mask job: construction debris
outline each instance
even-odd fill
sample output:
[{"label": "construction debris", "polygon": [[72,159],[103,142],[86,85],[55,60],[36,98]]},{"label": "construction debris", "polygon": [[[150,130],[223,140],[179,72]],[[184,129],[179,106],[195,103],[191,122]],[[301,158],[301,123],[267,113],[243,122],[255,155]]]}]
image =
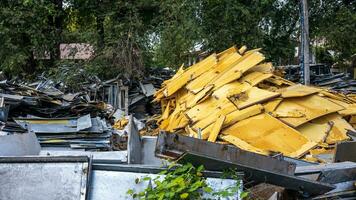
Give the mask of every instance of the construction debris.
[{"label": "construction debris", "polygon": [[6,76],[0,83],[0,110],[1,130],[7,133],[25,133],[28,131],[35,133],[42,147],[69,147],[73,149],[100,150],[110,150],[114,149],[119,150],[126,149],[127,135],[123,130],[127,124],[129,112],[135,114],[140,121],[134,118],[140,130],[144,127],[143,123],[147,117],[154,113],[158,113],[160,109],[148,103],[153,100],[152,99],[157,87],[166,79],[172,76],[172,70],[157,68],[151,70],[151,75],[142,80],[130,79],[120,76],[106,81],[102,81],[97,77],[90,77],[82,73],[80,76],[85,81],[76,83],[76,87],[71,87],[64,82],[57,80],[51,80],[42,75],[38,77],[38,81],[32,83],[28,83],[18,80],[6,80]]},{"label": "construction debris", "polygon": [[108,122],[109,116],[113,109],[110,105],[100,101],[91,101],[88,95],[84,92],[73,94],[69,93],[65,93],[57,89],[52,81],[48,80],[36,83],[29,86],[4,80],[0,85],[0,95],[2,112],[1,117],[1,131],[2,131],[14,137],[18,134],[26,135],[35,133],[42,147],[69,147],[73,149],[86,149],[107,150],[111,148],[110,140],[113,132]]},{"label": "construction debris", "polygon": [[311,180],[300,177],[294,176],[294,172],[296,165],[292,162],[284,161],[283,158],[277,157],[270,157],[242,150],[235,147],[229,146],[222,144],[211,143],[203,140],[199,140],[190,137],[179,135],[173,133],[169,134],[161,132],[157,140],[156,149],[156,156],[163,157],[169,157],[173,159],[178,159],[178,163],[191,163],[196,166],[203,165],[206,169],[214,171],[222,171],[228,169],[235,169],[244,172],[245,176],[244,180],[248,183],[253,183],[253,184],[266,182],[292,190],[297,191],[301,191],[309,195],[323,194],[333,189],[333,185],[323,183],[315,180]]},{"label": "construction debris", "polygon": [[[32,158],[23,157],[2,159],[7,172],[13,172],[12,166],[17,166],[17,162],[35,162],[34,169],[39,166],[46,166],[54,160],[76,166],[82,162],[88,176],[80,175],[84,181],[89,179],[91,167],[93,171],[93,189],[89,196],[94,194],[96,199],[112,199],[127,196],[126,191],[113,195],[114,187],[100,187],[109,184],[110,180],[121,181],[127,175],[133,178],[144,172],[157,173],[158,167],[145,168],[145,165],[158,166],[167,166],[170,161],[162,159],[173,159],[181,164],[190,163],[197,166],[202,165],[208,170],[221,172],[233,168],[244,178],[240,182],[251,190],[251,196],[271,199],[340,197],[348,197],[355,194],[356,165],[353,154],[355,148],[356,128],[356,95],[349,93],[340,93],[323,88],[297,84],[276,75],[272,65],[264,62],[264,56],[257,50],[246,51],[245,45],[239,49],[233,47],[217,54],[213,54],[200,62],[186,69],[182,67],[173,75],[171,70],[157,68],[142,80],[128,79],[122,76],[105,81],[95,78],[90,81],[77,84],[81,91],[72,91],[63,84],[47,79],[30,84],[3,80],[0,84],[0,119],[1,123],[0,144],[5,145],[5,149],[0,150],[0,155],[10,156],[41,155],[47,158],[38,157]],[[78,187],[73,178],[70,182],[73,186]],[[160,105],[149,104],[152,100]],[[45,169],[39,173],[48,173]],[[31,187],[33,192],[38,187]],[[86,157],[70,157],[74,155]],[[221,179],[217,181],[233,181]]]},{"label": "construction debris", "polygon": [[352,120],[356,112],[356,99],[352,96],[333,92],[323,88],[300,85],[277,76],[272,73],[273,69],[271,64],[263,62],[265,58],[258,49],[246,51],[246,47],[239,48],[232,47],[222,52],[212,55],[186,69],[180,68],[172,78],[163,82],[162,87],[156,92],[154,101],[161,104],[161,117],[157,120],[160,129],[214,142],[232,144],[241,149],[265,155],[273,155],[281,153],[285,156],[316,162],[328,162],[333,160],[334,148],[336,143],[352,139],[347,134],[355,131],[353,127],[347,120]]},{"label": "construction debris", "polygon": [[[311,71],[310,78],[311,84],[322,87],[327,87],[334,90],[342,92],[351,93],[356,92],[356,87],[355,89],[356,81],[353,80],[349,73],[335,73],[337,74],[332,73],[331,67],[325,64],[310,64],[310,73]],[[300,65],[288,65],[284,66],[277,66],[274,73],[279,75],[291,81],[296,82],[302,82],[301,77],[302,74]]]}]

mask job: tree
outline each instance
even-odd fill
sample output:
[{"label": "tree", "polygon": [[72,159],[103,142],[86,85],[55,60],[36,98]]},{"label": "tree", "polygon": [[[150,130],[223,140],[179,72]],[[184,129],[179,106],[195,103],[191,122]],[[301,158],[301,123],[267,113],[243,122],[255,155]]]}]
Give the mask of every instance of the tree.
[{"label": "tree", "polygon": [[37,70],[42,65],[43,67],[43,62],[35,60],[35,55],[38,57],[43,57],[46,55],[46,51],[53,45],[54,30],[48,27],[49,21],[49,17],[54,11],[54,5],[47,2],[30,0],[22,1],[15,1],[5,0],[0,2],[0,43],[2,44],[0,50],[0,66],[5,72],[15,74],[22,72],[26,72],[27,74],[31,74]]},{"label": "tree", "polygon": [[201,34],[200,9],[200,1],[180,0],[170,0],[166,1],[160,2],[159,9],[159,23],[155,33],[156,38],[155,55],[155,60],[157,65],[176,68],[182,64],[188,62],[190,54],[196,50],[196,46],[200,44],[204,40]]},{"label": "tree", "polygon": [[356,53],[356,34],[354,33],[356,29],[356,5],[355,1],[346,0],[340,1],[326,0],[321,1],[310,1],[310,31],[311,39],[319,43],[319,45],[327,51],[334,51],[336,56],[334,61],[342,61],[345,59],[351,59],[351,56]]},{"label": "tree", "polygon": [[[93,74],[98,75],[103,78],[110,78],[120,73],[129,76],[142,76],[145,68],[155,66],[176,68],[184,62],[187,66],[202,53],[209,53],[221,51],[235,44],[239,46],[246,45],[250,48],[262,48],[268,60],[273,61],[276,65],[294,63],[295,48],[299,46],[299,2],[294,0],[150,0],[138,0],[134,1],[120,0],[21,0],[15,1],[5,0],[0,2],[0,41],[2,45],[0,52],[0,67],[7,72],[16,75],[23,72],[27,74],[36,73],[55,68],[65,62],[71,62]],[[329,62],[336,61],[342,61],[351,57],[356,51],[356,36],[354,32],[356,24],[356,10],[354,1],[348,0],[339,1],[329,0],[310,0],[310,36],[313,41],[319,41],[318,54]],[[83,61],[65,61],[59,60],[59,43],[89,43],[95,46],[95,56],[91,60]],[[336,57],[331,59],[328,52],[335,52]],[[37,59],[45,56],[50,56],[50,60]]]}]

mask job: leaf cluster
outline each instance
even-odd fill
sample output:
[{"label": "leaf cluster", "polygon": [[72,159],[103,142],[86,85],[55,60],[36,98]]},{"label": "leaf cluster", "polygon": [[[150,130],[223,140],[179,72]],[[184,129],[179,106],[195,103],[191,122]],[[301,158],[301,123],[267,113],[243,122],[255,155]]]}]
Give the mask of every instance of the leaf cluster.
[{"label": "leaf cluster", "polygon": [[[150,177],[146,177],[141,181],[148,181],[153,182],[154,186],[152,187],[148,187],[143,191],[138,193],[134,193],[133,190],[129,190],[128,194],[132,195],[134,198],[143,199],[197,199],[201,199],[202,191],[210,192],[213,190],[207,186],[206,180],[203,176],[202,172],[204,169],[203,165],[197,168],[190,164],[188,164],[178,167],[173,170],[166,170],[161,172],[160,175],[166,175],[162,181],[160,176],[155,177],[157,178],[151,179]],[[136,181],[137,184],[140,181]]]},{"label": "leaf cluster", "polygon": [[194,200],[199,199],[203,199],[203,193],[209,194],[216,199],[226,198],[231,197],[235,197],[239,193],[241,199],[248,197],[248,192],[242,190],[240,177],[237,176],[237,172],[233,170],[228,170],[224,173],[222,178],[231,178],[236,180],[236,184],[232,185],[220,190],[212,189],[207,183],[207,179],[203,175],[204,168],[202,165],[196,168],[192,164],[189,163],[182,165],[173,164],[167,168],[169,169],[163,171],[158,174],[162,175],[152,178],[147,176],[142,179],[136,179],[135,182],[137,184],[145,181],[148,182],[148,187],[143,191],[137,193],[134,189],[127,190],[127,194],[131,195],[133,198],[142,199],[175,199],[190,199]]}]

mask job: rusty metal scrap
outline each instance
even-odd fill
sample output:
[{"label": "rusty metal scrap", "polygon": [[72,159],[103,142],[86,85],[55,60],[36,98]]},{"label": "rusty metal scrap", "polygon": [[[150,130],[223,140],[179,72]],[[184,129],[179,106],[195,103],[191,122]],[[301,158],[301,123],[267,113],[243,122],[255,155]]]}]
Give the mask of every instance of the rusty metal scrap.
[{"label": "rusty metal scrap", "polygon": [[264,63],[264,56],[258,49],[247,51],[245,46],[239,49],[234,46],[220,53],[215,53],[201,61],[185,69],[181,67],[171,79],[164,81],[161,88],[154,94],[154,101],[161,103],[162,115],[157,121],[159,128],[166,131],[175,132],[213,142],[228,142],[242,149],[257,153],[268,155],[277,153],[281,153],[286,156],[322,162],[323,159],[311,158],[323,149],[327,149],[331,151],[335,143],[352,139],[347,135],[348,131],[354,132],[356,122],[356,100],[355,95],[348,95],[331,91],[323,88],[299,85],[273,74],[272,63]]}]

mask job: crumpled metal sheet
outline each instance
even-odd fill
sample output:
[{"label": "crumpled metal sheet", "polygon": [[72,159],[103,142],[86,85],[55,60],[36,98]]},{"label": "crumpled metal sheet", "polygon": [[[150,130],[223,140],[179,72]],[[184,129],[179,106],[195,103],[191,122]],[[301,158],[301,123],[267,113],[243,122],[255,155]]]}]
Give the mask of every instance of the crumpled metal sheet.
[{"label": "crumpled metal sheet", "polygon": [[24,118],[19,118],[15,119],[15,122],[22,126],[24,128],[30,129],[28,130],[35,133],[71,133],[80,131],[92,127],[90,115],[86,115],[78,118],[34,118],[30,119]]}]

